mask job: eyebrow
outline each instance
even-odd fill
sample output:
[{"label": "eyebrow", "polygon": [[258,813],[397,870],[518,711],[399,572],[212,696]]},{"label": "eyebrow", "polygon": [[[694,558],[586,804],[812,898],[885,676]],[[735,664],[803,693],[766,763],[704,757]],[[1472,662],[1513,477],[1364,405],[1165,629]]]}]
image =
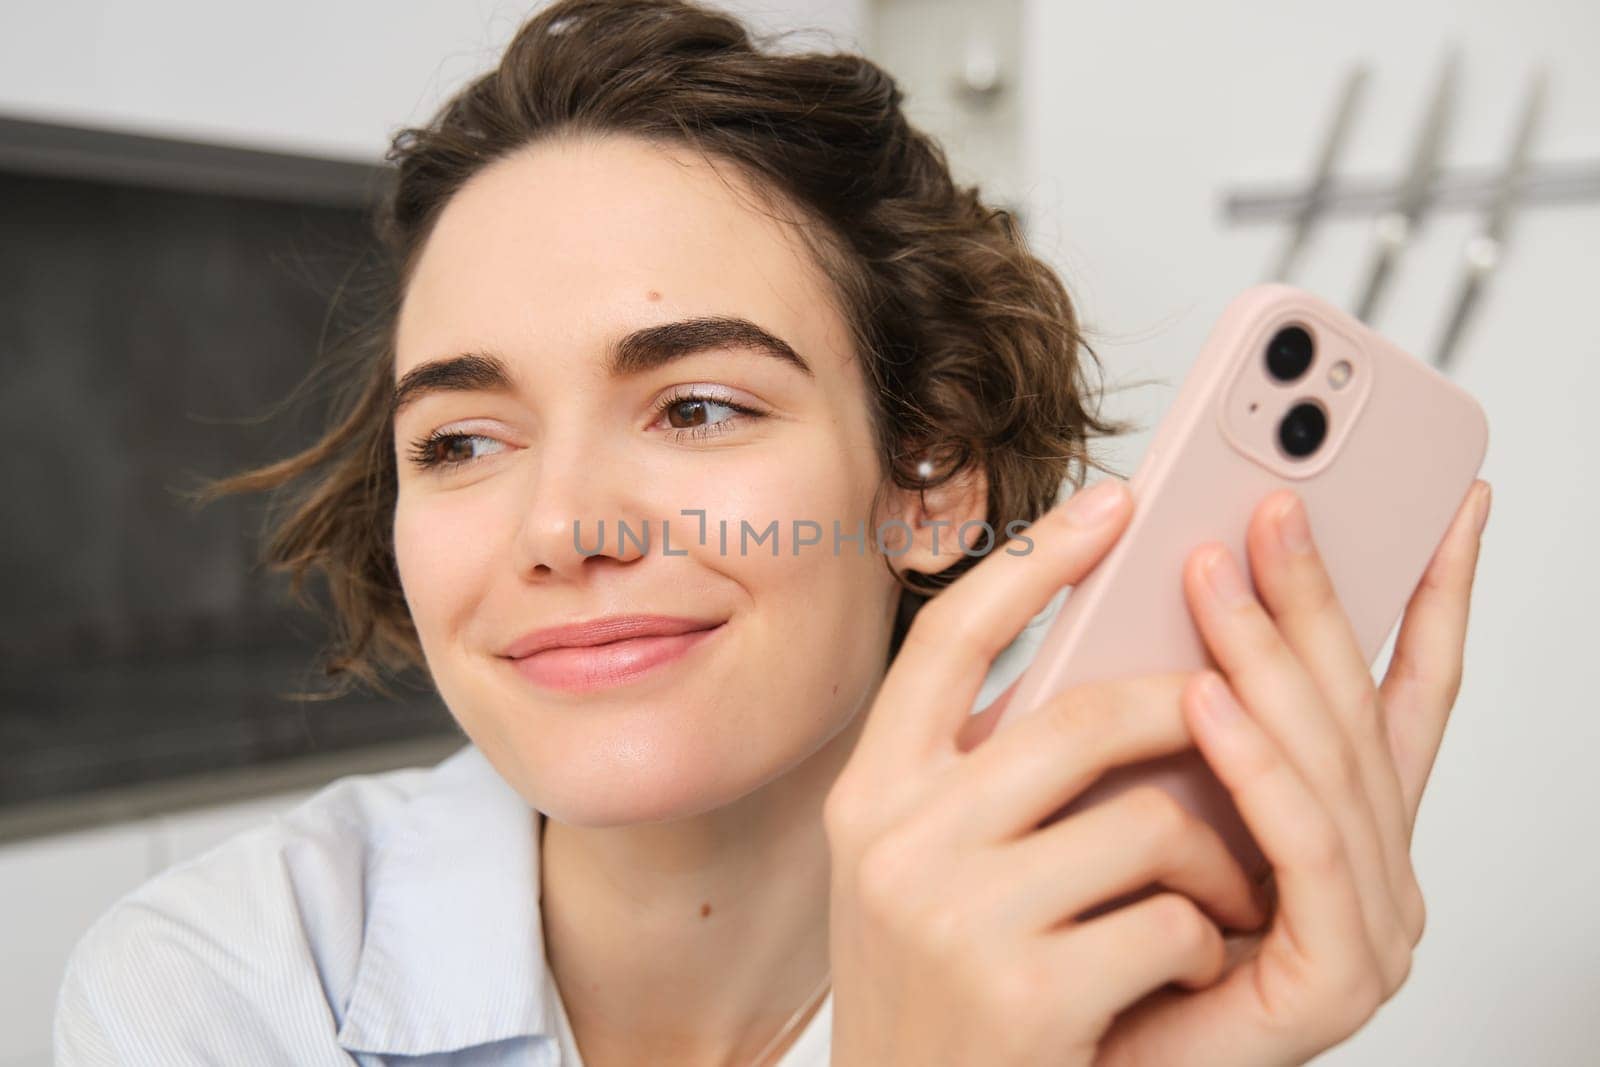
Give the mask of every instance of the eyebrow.
[{"label": "eyebrow", "polygon": [[[718,316],[693,318],[648,326],[631,332],[611,346],[606,363],[611,377],[623,377],[648,371],[696,353],[715,348],[740,348],[788,363],[813,378],[813,370],[788,343],[750,321],[739,317]],[[421,364],[402,375],[393,392],[391,418],[425,395],[437,392],[473,391],[510,392],[515,388],[513,373],[504,360],[490,353],[468,353]]]}]

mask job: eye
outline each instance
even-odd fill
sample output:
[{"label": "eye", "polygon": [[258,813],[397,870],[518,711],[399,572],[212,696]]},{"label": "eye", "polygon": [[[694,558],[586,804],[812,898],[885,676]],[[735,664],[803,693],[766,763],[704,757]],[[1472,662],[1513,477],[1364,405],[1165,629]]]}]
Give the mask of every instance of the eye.
[{"label": "eye", "polygon": [[686,390],[669,394],[657,406],[658,423],[665,421],[667,433],[675,440],[686,438],[699,439],[730,431],[743,418],[754,419],[764,417],[762,412],[735,402],[729,397],[705,391]]},{"label": "eye", "polygon": [[[459,467],[504,448],[504,444],[496,439],[482,434],[457,433],[436,431],[411,443],[410,459],[419,469],[430,470]],[[486,452],[482,446],[488,446]]]}]

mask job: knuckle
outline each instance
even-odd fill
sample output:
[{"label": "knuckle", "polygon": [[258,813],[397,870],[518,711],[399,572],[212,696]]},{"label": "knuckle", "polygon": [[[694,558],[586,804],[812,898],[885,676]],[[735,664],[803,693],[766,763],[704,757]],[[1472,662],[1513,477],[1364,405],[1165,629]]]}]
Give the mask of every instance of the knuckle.
[{"label": "knuckle", "polygon": [[1343,611],[1324,566],[1320,562],[1308,561],[1301,574],[1301,580],[1295,595],[1299,603],[1299,609],[1308,614],[1319,614],[1334,610]]},{"label": "knuckle", "polygon": [[1384,740],[1386,731],[1384,730],[1385,714],[1379,690],[1373,685],[1367,684],[1362,687],[1354,713],[1357,726],[1369,736]]},{"label": "knuckle", "polygon": [[1419,669],[1414,652],[1407,646],[1397,646],[1392,656],[1387,676],[1409,688],[1415,688],[1426,682],[1425,673]]},{"label": "knuckle", "polygon": [[1402,921],[1413,948],[1419,944],[1425,931],[1427,919],[1427,908],[1423,893],[1415,877],[1411,876],[1406,879],[1406,889],[1402,901]]},{"label": "knuckle", "polygon": [[1413,954],[1410,946],[1403,939],[1398,937],[1390,942],[1385,953],[1383,979],[1383,983],[1380,992],[1380,1001],[1388,1000],[1407,980],[1411,972],[1413,961]]},{"label": "knuckle", "polygon": [[1452,707],[1457,699],[1463,680],[1463,667],[1460,654],[1453,655],[1447,663],[1434,662],[1415,650],[1408,650],[1402,653],[1398,648],[1391,662],[1390,673],[1427,700],[1447,708]]},{"label": "knuckle", "polygon": [[1441,684],[1444,706],[1452,707],[1458,698],[1463,680],[1463,668],[1460,660],[1456,659],[1450,667],[1446,669]]},{"label": "knuckle", "polygon": [[1090,749],[1097,751],[1103,746],[1115,722],[1112,706],[1105,688],[1099,685],[1082,685],[1068,690],[1049,703],[1043,716],[1045,726],[1076,749]]},{"label": "knuckle", "polygon": [[1318,878],[1335,878],[1342,875],[1347,863],[1343,842],[1336,827],[1325,816],[1303,826],[1298,836],[1302,862],[1309,873]]},{"label": "knuckle", "polygon": [[919,644],[927,648],[929,652],[942,658],[972,655],[986,638],[987,630],[980,615],[972,610],[963,610],[957,598],[946,596],[933,597],[918,612],[907,633],[908,642],[916,635]]},{"label": "knuckle", "polygon": [[1166,853],[1188,837],[1194,824],[1194,818],[1170,793],[1154,785],[1142,785],[1131,790],[1125,795],[1127,804],[1133,809],[1139,833],[1146,846],[1154,851]]},{"label": "knuckle", "polygon": [[[1275,745],[1247,746],[1246,751],[1237,754],[1235,775],[1239,783],[1238,790],[1272,790],[1290,784],[1298,773],[1289,763],[1282,750]],[[1283,782],[1285,778],[1290,779],[1290,783]]]},{"label": "knuckle", "polygon": [[[1249,662],[1259,662],[1265,665],[1279,665],[1286,649],[1283,638],[1276,627],[1269,619],[1255,620],[1247,619],[1246,622],[1256,621],[1260,623],[1240,626],[1239,640],[1242,646],[1240,653],[1242,660]],[[1251,614],[1262,609],[1254,608]]]},{"label": "knuckle", "polygon": [[1320,749],[1314,759],[1314,773],[1318,781],[1335,790],[1337,796],[1349,796],[1364,792],[1361,767],[1353,747],[1341,738]]},{"label": "knuckle", "polygon": [[1213,930],[1209,921],[1192,900],[1181,894],[1169,892],[1158,894],[1150,898],[1147,912],[1150,923],[1155,927],[1154,934],[1163,943],[1184,952],[1201,949],[1212,940]]},{"label": "knuckle", "polygon": [[1378,1009],[1383,999],[1381,964],[1368,954],[1359,959],[1351,959],[1343,966],[1324,971],[1324,981],[1318,984],[1318,993],[1313,999],[1320,1007],[1309,1012],[1309,1017],[1322,1020],[1329,1028],[1326,1038],[1331,1042],[1341,1040],[1362,1027]]},{"label": "knuckle", "polygon": [[968,961],[978,943],[974,911],[958,898],[945,895],[926,903],[916,911],[916,934],[920,945],[934,959]]},{"label": "knuckle", "polygon": [[1455,562],[1451,550],[1448,546],[1441,546],[1436,564],[1428,566],[1418,581],[1418,588],[1435,594],[1451,592],[1458,581],[1454,576],[1455,567],[1451,565]]},{"label": "knuckle", "polygon": [[907,902],[906,889],[912,882],[910,863],[904,848],[896,838],[886,837],[872,842],[862,853],[857,863],[855,873],[857,895],[864,909],[881,920],[891,919],[900,915]]}]

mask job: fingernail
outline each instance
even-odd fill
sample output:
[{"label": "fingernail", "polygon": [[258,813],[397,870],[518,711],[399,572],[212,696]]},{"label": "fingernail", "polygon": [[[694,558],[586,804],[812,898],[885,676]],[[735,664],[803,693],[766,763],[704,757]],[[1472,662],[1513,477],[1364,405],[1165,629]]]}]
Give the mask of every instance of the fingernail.
[{"label": "fingernail", "polygon": [[1311,536],[1305,509],[1296,495],[1287,504],[1278,511],[1277,526],[1280,543],[1289,552],[1298,555],[1307,553],[1311,547]]},{"label": "fingernail", "polygon": [[1242,714],[1242,710],[1220,678],[1216,674],[1206,673],[1199,684],[1199,696],[1204,710],[1216,721],[1223,724],[1232,723]]},{"label": "fingernail", "polygon": [[1119,506],[1122,490],[1121,484],[1111,480],[1102,480],[1091,488],[1076,491],[1063,506],[1063,515],[1075,523],[1086,525],[1098,523],[1110,517]]},{"label": "fingernail", "polygon": [[1476,512],[1475,520],[1477,533],[1481,535],[1486,525],[1490,510],[1492,493],[1489,482],[1483,481],[1477,491]]},{"label": "fingernail", "polygon": [[1204,565],[1208,583],[1218,601],[1226,607],[1242,602],[1250,596],[1250,591],[1227,549],[1213,550],[1210,560]]}]

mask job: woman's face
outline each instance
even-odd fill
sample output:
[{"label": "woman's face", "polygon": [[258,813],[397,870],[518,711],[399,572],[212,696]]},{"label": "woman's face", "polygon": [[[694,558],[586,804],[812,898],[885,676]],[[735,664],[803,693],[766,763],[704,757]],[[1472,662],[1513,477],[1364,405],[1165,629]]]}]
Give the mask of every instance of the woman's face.
[{"label": "woman's face", "polygon": [[[629,137],[536,145],[477,174],[447,205],[421,256],[400,313],[396,346],[398,494],[394,538],[403,587],[435,685],[466,733],[531,804],[564,823],[610,825],[689,816],[733,801],[806,759],[854,718],[880,681],[898,589],[876,552],[870,502],[881,476],[864,379],[824,275],[786,227],[725,186],[736,172]],[[548,627],[637,614],[691,620],[693,634],[513,658],[518,640]],[[693,319],[745,320],[791,349],[794,360],[723,328],[683,328],[614,350],[633,331]],[[650,544],[619,538],[619,519]]]}]

